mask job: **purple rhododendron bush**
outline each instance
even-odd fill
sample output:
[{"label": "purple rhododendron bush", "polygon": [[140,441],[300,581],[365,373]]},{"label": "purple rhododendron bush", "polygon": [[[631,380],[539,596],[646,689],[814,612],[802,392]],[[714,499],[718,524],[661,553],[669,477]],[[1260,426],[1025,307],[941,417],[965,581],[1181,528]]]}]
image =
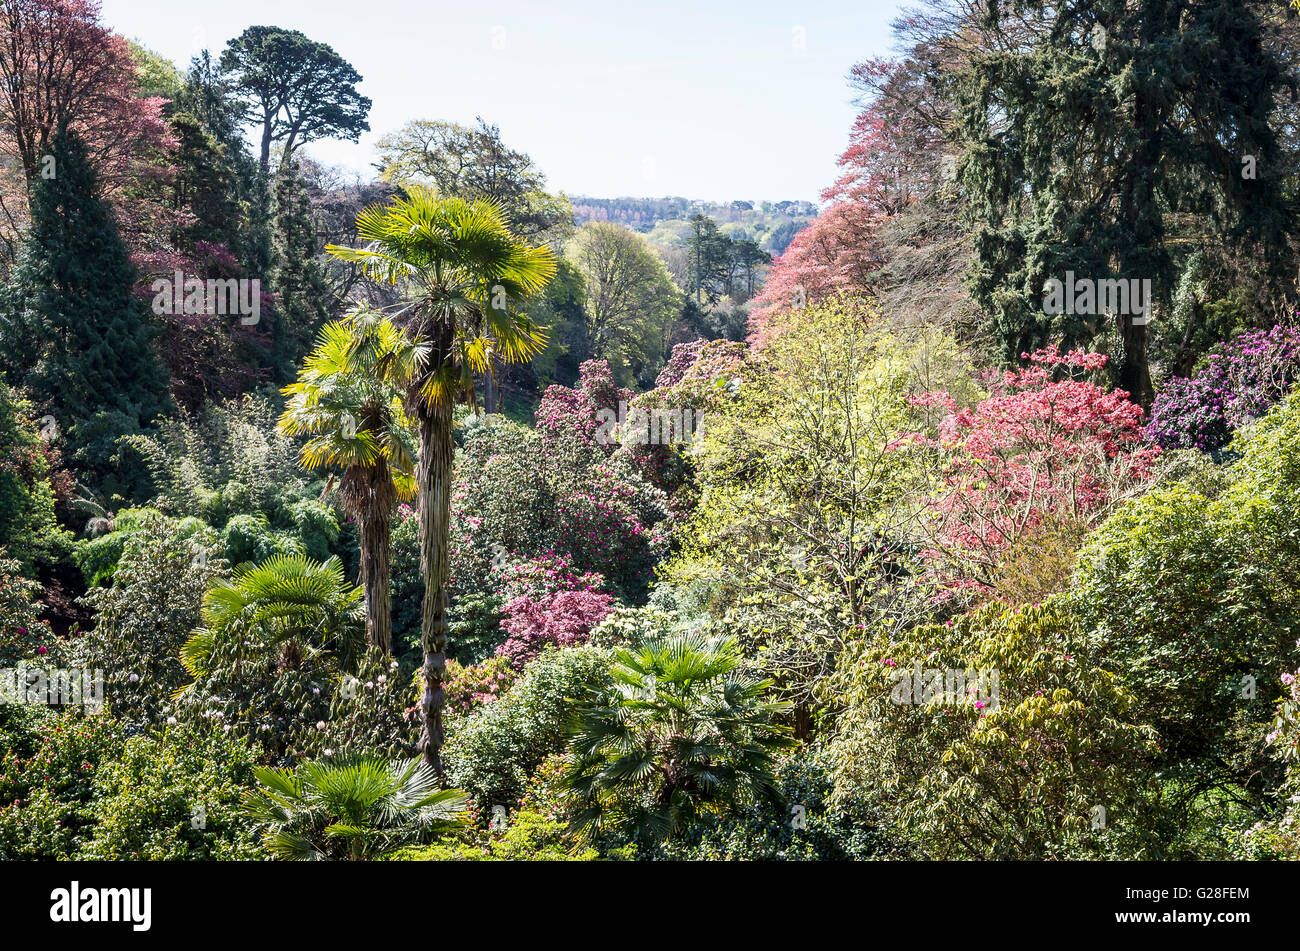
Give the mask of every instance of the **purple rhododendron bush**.
[{"label": "purple rhododendron bush", "polygon": [[1300,329],[1278,325],[1266,331],[1247,332],[1214,348],[1203,360],[1199,370],[1188,378],[1170,378],[1157,395],[1147,427],[1148,438],[1164,448],[1186,448],[1208,452],[1223,448],[1231,439],[1234,430],[1260,416],[1282,399],[1300,376]]}]

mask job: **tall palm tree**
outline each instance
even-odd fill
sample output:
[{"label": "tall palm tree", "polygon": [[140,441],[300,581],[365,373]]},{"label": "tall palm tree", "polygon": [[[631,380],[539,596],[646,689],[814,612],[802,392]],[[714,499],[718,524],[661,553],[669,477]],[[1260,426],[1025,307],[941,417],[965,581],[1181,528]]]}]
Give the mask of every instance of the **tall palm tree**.
[{"label": "tall palm tree", "polygon": [[282,390],[290,399],[277,427],[283,434],[311,436],[301,450],[301,462],[310,469],[341,467],[338,491],[343,508],[357,522],[361,560],[360,581],[365,593],[367,641],[386,655],[391,650],[391,519],[398,500],[414,496],[415,447],[401,402],[422,351],[380,313],[363,306],[344,319],[324,326],[315,348],[307,357],[297,381]]},{"label": "tall palm tree", "polygon": [[553,253],[545,247],[532,246],[514,237],[500,208],[492,201],[441,197],[427,188],[414,186],[385,206],[371,206],[357,216],[358,235],[368,246],[358,249],[328,246],[329,253],[361,265],[370,279],[407,286],[410,295],[400,320],[410,339],[424,346],[407,394],[408,410],[417,422],[419,445],[417,480],[421,568],[426,583],[422,608],[423,677],[421,750],[426,762],[441,776],[442,717],[447,633],[447,593],[451,475],[453,455],[453,405],[457,399],[473,398],[475,373],[489,373],[493,356],[506,363],[527,361],[544,347],[545,333],[519,314],[518,305],[547,285],[557,268]]}]

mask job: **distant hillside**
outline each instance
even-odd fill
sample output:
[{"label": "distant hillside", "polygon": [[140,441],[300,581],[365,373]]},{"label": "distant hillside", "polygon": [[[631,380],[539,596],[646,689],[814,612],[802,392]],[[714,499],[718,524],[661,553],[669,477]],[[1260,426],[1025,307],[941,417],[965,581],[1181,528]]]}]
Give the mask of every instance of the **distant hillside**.
[{"label": "distant hillside", "polygon": [[589,221],[611,221],[645,234],[652,243],[666,248],[680,245],[690,217],[698,213],[714,218],[722,232],[730,237],[749,237],[774,254],[783,252],[795,234],[817,214],[817,207],[809,201],[738,201],[719,203],[686,199],[681,197],[645,198],[624,197],[609,199],[570,196],[578,226]]}]

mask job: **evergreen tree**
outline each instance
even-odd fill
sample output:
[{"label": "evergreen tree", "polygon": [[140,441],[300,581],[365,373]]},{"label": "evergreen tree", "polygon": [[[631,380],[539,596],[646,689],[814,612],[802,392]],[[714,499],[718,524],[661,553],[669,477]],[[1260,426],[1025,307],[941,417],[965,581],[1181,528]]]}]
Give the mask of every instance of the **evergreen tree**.
[{"label": "evergreen tree", "polygon": [[[1288,267],[1287,236],[1294,232],[1295,214],[1282,195],[1283,165],[1270,119],[1275,97],[1287,81],[1280,63],[1263,47],[1261,25],[1249,5],[1237,0],[1018,0],[1015,5],[989,0],[985,28],[1003,38],[972,60],[959,85],[959,115],[965,150],[960,174],[975,216],[975,261],[969,280],[974,297],[990,314],[1007,362],[1056,339],[1068,350],[1107,334],[1112,321],[1120,384],[1145,406],[1152,396],[1147,339],[1177,291],[1179,271],[1188,250],[1209,244],[1234,244],[1269,262],[1269,272],[1280,279]],[[1046,314],[1042,303],[1045,281],[1065,279],[1068,270],[1077,278],[1149,280],[1157,309],[1151,326],[1126,314]]]},{"label": "evergreen tree", "polygon": [[82,143],[73,133],[61,132],[52,141],[53,176],[38,180],[32,194],[32,225],[0,313],[0,362],[10,382],[30,396],[40,412],[51,415],[67,438],[72,460],[86,469],[106,471],[118,436],[135,432],[168,407],[167,376],[151,345],[152,330],[146,303],[133,293],[137,275],[108,206],[99,196],[97,179]]},{"label": "evergreen tree", "polygon": [[[200,178],[229,175],[232,186],[228,199],[238,210],[238,214],[226,221],[227,236],[221,240],[237,255],[242,275],[266,276],[270,269],[272,256],[270,188],[257,160],[249,152],[240,125],[241,107],[235,95],[232,80],[223,74],[206,50],[193,59],[177,101],[177,109],[195,117],[206,134],[219,145],[220,153],[212,155],[212,167],[200,170]],[[226,212],[213,208],[219,216]]]},{"label": "evergreen tree", "polygon": [[685,237],[688,254],[690,293],[701,308],[706,302],[712,305],[729,292],[732,258],[732,241],[720,232],[716,223],[712,218],[701,214],[694,214],[689,221],[691,229]]},{"label": "evergreen tree", "polygon": [[237,254],[240,247],[240,210],[235,197],[235,170],[228,156],[228,147],[206,131],[198,117],[181,111],[169,121],[177,143],[174,160],[178,170],[173,182],[175,207],[192,211],[194,220],[172,243],[190,253],[198,241],[225,245]]},{"label": "evergreen tree", "polygon": [[296,162],[281,164],[274,181],[274,223],[271,282],[276,298],[274,323],[270,329],[272,344],[271,358],[273,370],[280,381],[292,380],[302,356],[310,349],[316,333],[328,316],[329,289],[316,256],[320,249],[311,213],[311,205]]}]

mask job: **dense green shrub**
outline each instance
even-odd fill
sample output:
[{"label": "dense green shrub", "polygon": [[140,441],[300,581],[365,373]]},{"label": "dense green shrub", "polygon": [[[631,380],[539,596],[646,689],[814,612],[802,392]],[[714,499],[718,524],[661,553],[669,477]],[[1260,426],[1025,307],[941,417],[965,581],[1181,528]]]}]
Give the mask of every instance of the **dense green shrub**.
[{"label": "dense green shrub", "polygon": [[255,752],[249,744],[218,729],[196,731],[172,724],[149,735],[129,737],[110,761],[101,762],[95,773],[90,801],[85,813],[93,825],[75,857],[90,860],[242,860],[266,857],[238,810],[241,795],[251,786]]},{"label": "dense green shrub", "polygon": [[127,737],[122,723],[106,715],[89,715],[28,705],[0,705],[0,739],[6,748],[0,759],[0,859],[167,860],[247,859],[261,857],[248,826],[235,815],[240,796],[251,783],[252,754],[247,745],[219,731],[191,731],[175,725]]},{"label": "dense green shrub", "polygon": [[548,756],[562,751],[566,741],[566,729],[576,699],[608,682],[609,653],[596,647],[586,646],[567,649],[548,649],[534,659],[504,696],[462,720],[451,719],[445,753],[449,778],[454,785],[468,791],[481,809],[489,811],[497,804],[511,809],[518,803],[532,771]]},{"label": "dense green shrub", "polygon": [[134,723],[157,722],[166,715],[171,695],[189,680],[178,656],[181,647],[199,624],[203,595],[224,569],[213,533],[208,529],[186,536],[187,527],[154,511],[142,515],[132,531],[125,534],[121,556],[114,571],[111,586],[92,589],[83,599],[96,613],[95,628],[76,641],[73,655],[76,667],[104,670],[106,701],[115,715]]},{"label": "dense green shrub", "polygon": [[59,713],[40,706],[0,704],[0,721],[11,745],[0,754],[0,859],[59,859],[72,857],[93,823],[87,808],[93,799],[95,770],[102,764],[111,761],[121,749],[120,725],[105,715],[84,716],[71,711]]},{"label": "dense green shrub", "polygon": [[637,850],[637,858],[680,860],[762,860],[837,861],[915,858],[914,849],[902,835],[895,818],[884,806],[852,802],[831,806],[831,773],[820,750],[804,747],[780,758],[775,773],[785,808],[755,807],[736,815],[707,814],[699,817],[679,839]]},{"label": "dense green shrub", "polygon": [[995,603],[944,625],[920,625],[895,642],[886,636],[865,639],[842,655],[834,683],[843,710],[828,749],[834,780],[833,804],[882,803],[889,804],[906,836],[928,857],[1027,859],[1132,855],[1150,832],[1140,815],[1151,784],[1154,731],[1141,723],[1138,699],[1106,661],[1105,646],[1083,632],[1060,598],[1042,604],[1010,608]]},{"label": "dense green shrub", "polygon": [[[30,573],[38,560],[49,563],[66,557],[70,547],[70,537],[57,523],[55,517],[56,492],[52,476],[51,458],[55,453],[40,429],[30,404],[17,398],[0,378],[0,550],[6,550],[21,563],[21,570]],[[55,430],[47,430],[50,439],[56,436]]]},{"label": "dense green shrub", "polygon": [[1081,620],[1106,646],[1106,664],[1124,679],[1141,703],[1141,716],[1159,729],[1162,749],[1169,762],[1191,773],[1187,781],[1195,790],[1220,781],[1243,782],[1259,769],[1274,772],[1256,743],[1278,697],[1280,674],[1295,668],[1295,643],[1300,623],[1300,395],[1294,395],[1236,438],[1230,447],[1241,456],[1216,479],[1197,477],[1167,482],[1116,514],[1092,537],[1082,553],[1071,600]]},{"label": "dense green shrub", "polygon": [[40,584],[21,576],[21,563],[4,557],[0,549],[0,668],[10,667],[20,661],[41,658],[44,663],[52,663],[52,652],[61,653],[52,631],[47,623],[40,619],[41,605],[38,599],[41,589]]}]

